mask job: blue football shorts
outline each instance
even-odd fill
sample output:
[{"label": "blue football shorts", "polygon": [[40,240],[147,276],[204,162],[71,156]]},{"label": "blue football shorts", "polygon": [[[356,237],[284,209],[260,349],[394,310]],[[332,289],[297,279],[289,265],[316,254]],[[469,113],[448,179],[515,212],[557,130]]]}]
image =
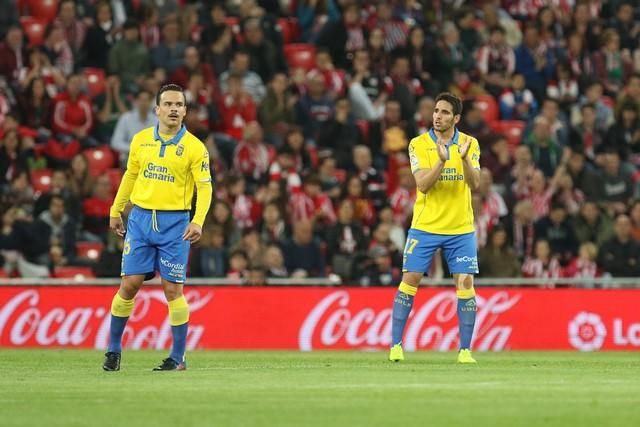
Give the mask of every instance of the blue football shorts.
[{"label": "blue football shorts", "polygon": [[145,275],[146,280],[154,277],[157,270],[163,279],[176,283],[184,283],[186,279],[186,272],[190,247],[190,242],[182,237],[190,221],[190,211],[155,211],[155,216],[153,211],[134,206],[128,217],[122,261],[121,276],[136,275]]},{"label": "blue football shorts", "polygon": [[411,228],[408,233],[407,240],[403,255],[403,272],[415,272],[428,273],[434,254],[437,249],[441,248],[451,274],[457,273],[476,274],[479,272],[477,258],[477,245],[475,232],[455,235],[444,235],[431,233]]}]

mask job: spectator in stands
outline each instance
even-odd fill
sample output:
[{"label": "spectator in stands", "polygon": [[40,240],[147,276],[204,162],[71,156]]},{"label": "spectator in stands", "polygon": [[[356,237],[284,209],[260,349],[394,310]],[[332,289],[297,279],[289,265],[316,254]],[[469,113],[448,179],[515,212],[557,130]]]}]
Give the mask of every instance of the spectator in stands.
[{"label": "spectator in stands", "polygon": [[101,175],[96,179],[96,183],[91,196],[83,200],[83,235],[84,239],[89,240],[99,241],[106,236],[109,229],[109,213],[113,199],[112,184],[108,175]]},{"label": "spectator in stands", "polygon": [[270,81],[276,72],[282,72],[286,70],[283,55],[274,44],[270,40],[266,38],[259,18],[249,18],[243,22],[243,29],[244,43],[242,46],[248,53],[250,57],[250,68],[259,75],[263,82]]},{"label": "spectator in stands", "polygon": [[254,197],[255,191],[250,191],[254,188],[247,189],[246,181],[243,175],[231,174],[227,176],[225,183],[227,191],[227,200],[230,204],[233,218],[238,229],[243,230],[256,226],[260,220],[262,207],[261,203]]},{"label": "spectator in stands", "polygon": [[308,43],[315,42],[320,33],[322,26],[325,22],[335,22],[340,20],[340,12],[335,1],[328,1],[304,0],[297,3],[296,10],[297,20],[301,30],[301,41]]},{"label": "spectator in stands", "polygon": [[545,98],[542,103],[540,111],[540,115],[546,118],[550,125],[552,134],[562,147],[566,147],[569,143],[570,130],[568,120],[560,108],[560,105],[557,100],[549,98]]},{"label": "spectator in stands", "polygon": [[313,240],[313,225],[311,221],[306,220],[302,220],[293,224],[293,236],[290,242],[286,243],[283,247],[286,269],[291,272],[291,277],[297,279],[311,277],[325,277],[325,259],[318,243]]},{"label": "spectator in stands", "polygon": [[91,100],[86,95],[81,92],[82,88],[82,77],[79,75],[71,75],[67,81],[66,90],[57,96],[54,102],[53,117],[53,129],[59,138],[64,142],[69,142],[74,139],[79,140],[82,145],[86,147],[97,145],[97,141],[91,137],[91,132],[94,126],[94,118]]},{"label": "spectator in stands", "polygon": [[475,52],[480,46],[482,42],[482,37],[477,29],[475,12],[473,8],[467,7],[462,7],[455,13],[455,22],[460,33],[460,38],[468,52]]},{"label": "spectator in stands", "polygon": [[308,175],[303,182],[303,191],[295,193],[290,195],[287,210],[290,216],[290,222],[295,225],[298,221],[312,221],[318,227],[335,223],[337,219],[331,200],[327,195],[322,192],[321,183],[317,175]]},{"label": "spectator in stands", "polygon": [[545,116],[540,115],[534,119],[532,132],[525,136],[524,143],[530,147],[535,165],[543,172],[545,176],[552,176],[555,170],[560,163],[562,154],[562,150],[559,142],[553,135],[549,121]]},{"label": "spectator in stands", "polygon": [[401,55],[394,58],[388,77],[384,81],[386,91],[389,95],[389,97],[397,100],[401,106],[402,119],[407,121],[411,119],[416,110],[416,103],[419,97],[424,94],[424,89],[421,84],[419,79],[412,77],[409,58]]},{"label": "spectator in stands", "polygon": [[585,45],[584,39],[581,34],[575,32],[568,35],[567,46],[562,59],[567,62],[572,74],[581,86],[585,84],[588,77],[592,74],[593,66],[589,53]]},{"label": "spectator in stands", "polygon": [[25,253],[30,261],[43,265],[48,265],[50,261],[50,252],[52,248],[59,247],[62,249],[62,254],[71,264],[75,255],[75,248],[76,238],[75,236],[76,224],[70,216],[65,213],[65,200],[60,195],[55,195],[50,198],[48,209],[41,213],[33,223],[30,228],[31,238],[29,241],[29,251]]},{"label": "spectator in stands", "polygon": [[596,125],[596,108],[594,104],[590,103],[585,103],[580,107],[581,119],[572,129],[570,140],[571,147],[576,151],[581,152],[591,161],[595,161],[596,155],[602,148],[605,138],[604,134]]},{"label": "spectator in stands", "polygon": [[414,116],[414,121],[416,128],[417,135],[420,135],[429,131],[432,127],[433,113],[435,106],[435,100],[428,96],[424,96],[419,99],[418,103],[417,110]]},{"label": "spectator in stands", "polygon": [[369,123],[369,132],[368,145],[372,152],[374,167],[382,169],[386,163],[387,155],[392,155],[396,153],[406,153],[409,142],[416,134],[413,124],[409,121],[403,119],[402,114],[401,104],[397,99],[389,98],[385,103],[385,108],[383,118],[379,121]]},{"label": "spectator in stands", "polygon": [[598,255],[598,248],[593,242],[585,242],[580,245],[578,252],[578,256],[572,259],[567,266],[563,268],[562,275],[563,277],[576,278],[594,278],[599,277],[603,274],[596,262]]},{"label": "spectator in stands", "polygon": [[29,159],[34,157],[33,142],[30,147],[26,146],[21,140],[17,131],[12,130],[5,133],[0,144],[0,185],[5,184],[9,182],[22,171],[29,171]]},{"label": "spectator in stands", "polygon": [[228,70],[222,73],[220,77],[220,85],[223,92],[227,92],[228,82],[231,76],[235,76],[241,79],[242,85],[248,94],[250,94],[254,101],[259,104],[266,94],[266,89],[260,76],[249,69],[250,61],[250,57],[247,51],[242,50],[238,50],[234,52],[233,58]]},{"label": "spectator in stands", "polygon": [[374,206],[360,177],[355,175],[348,178],[345,184],[343,194],[343,200],[350,200],[354,203],[355,217],[357,221],[367,228],[373,225],[376,218]]},{"label": "spectator in stands", "polygon": [[576,101],[579,95],[579,89],[577,80],[573,76],[571,69],[568,63],[564,62],[559,62],[556,66],[556,79],[548,83],[546,93],[547,97],[555,100],[559,103],[560,107],[563,112],[569,112],[571,107]]},{"label": "spectator in stands", "polygon": [[[252,98],[243,87],[241,78],[233,74],[227,80],[227,86],[219,105],[218,110],[221,114],[220,122],[218,127],[221,132],[236,140],[240,140],[246,127],[257,118],[256,106]],[[223,146],[219,146],[222,155],[226,157],[228,149],[227,146],[232,149],[234,143],[228,143]]]},{"label": "spectator in stands", "polygon": [[391,57],[390,53],[384,48],[384,31],[380,28],[374,28],[369,32],[366,46],[371,62],[371,68],[374,73],[383,76],[387,74],[390,65]]},{"label": "spectator in stands", "polygon": [[4,206],[17,208],[29,216],[33,214],[35,195],[33,188],[30,186],[29,177],[29,172],[26,170],[20,170],[13,178],[9,184],[5,185],[0,196],[0,205]]},{"label": "spectator in stands", "polygon": [[525,87],[525,82],[524,77],[521,73],[516,73],[511,77],[511,81],[505,87],[499,99],[501,120],[517,120],[528,121],[537,115],[538,108],[538,104],[532,92]]},{"label": "spectator in stands", "polygon": [[355,206],[352,200],[347,199],[340,203],[338,209],[338,218],[337,223],[329,227],[326,232],[327,250],[326,256],[332,268],[333,273],[338,274],[345,282],[354,279],[353,273],[355,272],[356,258],[361,255],[367,249],[368,241],[363,228],[355,215]]},{"label": "spectator in stands", "polygon": [[513,160],[511,155],[506,137],[503,135],[496,135],[488,141],[488,147],[482,155],[482,164],[484,168],[488,169],[492,176],[494,181],[495,190],[503,196],[506,195],[508,182],[513,165]]},{"label": "spectator in stands", "polygon": [[251,263],[247,271],[246,279],[244,284],[250,286],[267,286],[267,271],[261,264],[257,264]]},{"label": "spectator in stands", "polygon": [[23,43],[23,32],[21,28],[17,26],[11,26],[8,30],[2,43],[0,43],[0,76],[4,77],[7,83],[12,83],[18,79],[20,70],[26,66],[26,62],[27,56],[25,47]]},{"label": "spectator in stands", "polygon": [[105,70],[108,68],[108,62],[109,52],[115,41],[116,35],[119,29],[115,27],[112,17],[112,10],[109,2],[102,0],[95,5],[95,24],[88,29],[85,37],[81,55],[82,60],[79,62],[85,67],[93,67]]},{"label": "spectator in stands", "polygon": [[40,195],[35,201],[34,210],[34,217],[37,217],[48,208],[51,203],[51,199],[58,196],[63,198],[65,205],[65,212],[75,223],[79,223],[81,215],[81,203],[79,197],[74,193],[69,184],[65,170],[54,170],[54,171],[51,177],[51,186],[49,191]]},{"label": "spectator in stands", "polygon": [[351,166],[351,156],[353,148],[360,142],[361,138],[359,130],[351,113],[351,104],[348,97],[341,97],[336,100],[334,116],[326,121],[321,126],[319,136],[317,143],[319,148],[324,149],[329,149],[337,161],[340,168],[347,169]]},{"label": "spectator in stands", "polygon": [[338,172],[336,159],[329,155],[321,157],[320,163],[318,167],[318,177],[321,183],[321,190],[331,198],[334,203],[341,196],[341,186],[342,184],[340,179],[337,175]]},{"label": "spectator in stands", "polygon": [[216,199],[212,202],[211,213],[208,217],[208,222],[211,226],[218,225],[224,230],[225,244],[228,247],[235,245],[240,237],[240,233],[233,217],[231,207],[228,202],[220,199]]},{"label": "spectator in stands", "polygon": [[285,136],[284,143],[286,146],[290,147],[293,152],[295,168],[300,174],[309,173],[316,165],[310,154],[311,148],[306,146],[302,129],[297,126],[290,127]]},{"label": "spectator in stands", "polygon": [[219,90],[217,82],[211,65],[201,62],[197,46],[192,45],[185,48],[184,53],[183,64],[178,67],[170,77],[171,82],[179,85],[184,88],[188,86],[190,77],[194,74],[200,74],[204,81],[204,87],[208,95],[215,98],[218,94]]},{"label": "spectator in stands", "polygon": [[522,260],[533,255],[535,236],[535,212],[531,200],[524,199],[515,204],[512,217],[508,231],[510,236],[510,241],[518,258]]},{"label": "spectator in stands", "polygon": [[493,187],[493,177],[490,171],[486,168],[482,168],[480,175],[480,183],[476,193],[481,195],[483,199],[482,211],[486,213],[488,216],[492,225],[499,223],[508,213],[508,209],[503,197]]},{"label": "spectator in stands", "polygon": [[334,102],[329,93],[326,87],[325,81],[323,76],[318,74],[308,76],[307,82],[308,88],[307,92],[299,98],[296,108],[297,123],[303,128],[305,137],[313,141],[317,141],[319,137],[323,124],[329,120],[334,114]]},{"label": "spectator in stands", "polygon": [[406,50],[406,54],[410,62],[410,71],[411,77],[417,79],[424,90],[428,95],[435,96],[440,90],[439,83],[432,78],[430,71],[433,69],[434,59],[433,53],[434,53],[433,45],[427,42],[424,29],[420,26],[416,25],[409,30],[408,40]]},{"label": "spectator in stands", "polygon": [[261,240],[258,228],[252,226],[243,229],[242,236],[240,240],[234,249],[239,249],[245,252],[250,260],[250,264],[255,265],[255,264],[260,265],[263,263],[263,258],[266,248],[265,243]]},{"label": "spectator in stands", "polygon": [[468,93],[473,90],[478,91],[474,86],[471,74],[474,68],[474,63],[472,55],[460,41],[459,33],[454,24],[450,22],[445,22],[442,27],[442,37],[435,52],[435,62],[433,70],[433,77],[441,83],[443,90],[448,90],[458,94],[463,94]]},{"label": "spectator in stands", "polygon": [[631,103],[636,105],[636,106],[640,112],[640,73],[637,72],[630,76],[625,87],[618,96],[616,103],[616,112],[620,112],[623,106],[625,106]]},{"label": "spectator in stands", "polygon": [[86,23],[76,15],[76,0],[61,0],[58,6],[58,13],[54,22],[56,25],[60,25],[65,33],[65,39],[69,44],[73,52],[75,57],[80,53],[83,46],[85,37],[87,32]]},{"label": "spectator in stands", "polygon": [[522,266],[522,273],[524,277],[531,278],[560,278],[562,271],[560,264],[557,259],[552,256],[549,244],[546,240],[538,240],[535,244],[535,253],[534,257],[528,257],[524,262]]},{"label": "spectator in stands", "polygon": [[265,178],[268,171],[270,160],[269,152],[265,143],[261,126],[255,121],[250,121],[244,128],[244,138],[237,146],[234,153],[234,166],[236,170],[244,176],[250,185],[257,185]]},{"label": "spectator in stands", "polygon": [[337,68],[346,69],[354,51],[364,48],[366,44],[365,33],[360,20],[360,6],[356,3],[348,3],[342,12],[342,20],[327,22],[320,34],[317,41],[318,46],[326,47],[330,51],[333,61]]},{"label": "spectator in stands", "polygon": [[399,268],[394,267],[394,263],[390,253],[384,246],[375,246],[368,251],[368,264],[361,273],[359,281],[360,285],[365,286],[391,286],[398,282],[401,278],[401,272]]},{"label": "spectator in stands", "polygon": [[584,95],[580,97],[578,104],[573,106],[572,113],[572,124],[576,125],[580,119],[580,110],[581,106],[587,103],[594,104],[596,111],[596,122],[595,127],[600,131],[605,132],[615,120],[614,113],[611,107],[603,102],[603,84],[599,81],[591,81],[586,87],[584,91]]},{"label": "spectator in stands", "polygon": [[265,251],[264,258],[264,266],[267,272],[267,277],[278,278],[288,278],[289,274],[284,262],[284,257],[282,251],[278,245],[272,244],[267,247]]},{"label": "spectator in stands", "polygon": [[69,169],[67,174],[68,186],[71,191],[80,199],[83,199],[90,196],[93,192],[95,183],[90,171],[88,161],[85,155],[81,153],[77,153],[71,160]]},{"label": "spectator in stands", "polygon": [[627,205],[631,202],[634,190],[632,176],[621,168],[621,163],[620,156],[615,149],[610,149],[604,156],[604,162],[603,169],[599,176],[597,184],[597,199],[605,211],[611,216],[618,214],[626,213],[627,209]]},{"label": "spectator in stands", "polygon": [[577,241],[566,209],[563,204],[555,202],[552,205],[548,215],[538,220],[535,225],[535,236],[536,240],[546,240],[550,247],[552,257],[557,258],[562,265],[566,265],[571,260],[575,254],[575,250],[577,247]]},{"label": "spectator in stands", "polygon": [[395,224],[406,224],[410,221],[413,214],[413,209],[416,198],[416,184],[415,179],[409,167],[403,167],[397,170],[398,180],[398,186],[390,196],[389,199],[389,203],[393,211],[393,216]]},{"label": "spectator in stands", "polygon": [[623,105],[615,124],[611,126],[607,133],[606,140],[608,145],[616,147],[623,159],[640,154],[640,111],[635,103],[631,103]]},{"label": "spectator in stands", "polygon": [[462,132],[473,135],[478,139],[481,145],[492,135],[492,132],[485,120],[483,110],[479,102],[473,99],[469,99],[462,103],[464,113],[457,127]]},{"label": "spectator in stands", "polygon": [[575,187],[581,191],[587,200],[593,200],[598,197],[597,184],[598,177],[596,172],[592,170],[591,166],[586,164],[585,159],[585,152],[578,147],[575,147],[571,149],[566,165],[566,172],[570,175]]},{"label": "spectator in stands", "polygon": [[18,103],[20,122],[32,129],[38,130],[40,134],[49,133],[48,129],[44,130],[50,126],[50,118],[52,105],[52,101],[46,90],[45,82],[42,77],[35,77],[29,81],[25,91],[18,98]]},{"label": "spectator in stands", "polygon": [[370,32],[374,28],[381,28],[384,34],[384,46],[385,50],[390,52],[397,48],[405,46],[407,38],[408,30],[407,26],[405,22],[395,17],[393,13],[392,5],[385,1],[379,1],[373,13],[369,16],[369,20],[367,26]]},{"label": "spectator in stands", "polygon": [[95,113],[96,117],[96,124],[94,132],[95,137],[102,143],[107,143],[111,140],[119,118],[129,110],[129,98],[123,93],[120,78],[114,74],[106,78],[104,92],[99,94],[93,98],[93,103],[96,109]]},{"label": "spectator in stands", "polygon": [[635,241],[640,242],[640,199],[636,199],[633,203],[629,211],[629,215],[632,225],[631,235]]},{"label": "spectator in stands", "polygon": [[276,73],[273,77],[268,86],[266,95],[259,107],[259,117],[268,139],[277,143],[282,142],[289,127],[295,123],[295,105],[298,99],[289,89],[289,79],[287,75],[283,73]]},{"label": "spectator in stands", "polygon": [[74,70],[74,55],[71,48],[66,40],[64,30],[62,26],[55,23],[51,23],[47,27],[44,34],[44,41],[42,45],[42,50],[52,64],[66,76],[70,75]]},{"label": "spectator in stands", "polygon": [[331,98],[335,99],[343,95],[345,91],[345,75],[344,70],[337,70],[333,64],[332,59],[328,50],[324,48],[320,48],[316,50],[315,59],[315,65],[307,74],[307,80],[318,74],[324,77],[325,85]]},{"label": "spectator in stands", "polygon": [[282,212],[277,203],[272,202],[265,205],[262,214],[262,221],[260,226],[261,234],[261,240],[267,244],[271,244],[280,245],[286,242],[290,237],[290,231],[288,226],[283,218]]},{"label": "spectator in stands", "polygon": [[[383,175],[378,169],[373,166],[373,159],[371,150],[365,145],[358,145],[353,148],[353,170],[360,179],[374,207],[378,208],[385,204],[386,200],[386,183]],[[396,108],[396,113],[400,112]]]},{"label": "spectator in stands", "polygon": [[179,40],[179,28],[177,20],[172,18],[165,21],[162,27],[162,42],[158,45],[150,51],[151,60],[152,69],[161,68],[170,76],[184,63],[184,52],[187,46],[185,42]]},{"label": "spectator in stands", "polygon": [[516,72],[520,73],[524,75],[527,87],[532,91],[538,100],[542,99],[545,93],[546,82],[551,79],[555,64],[555,60],[551,51],[545,44],[541,43],[539,31],[536,25],[528,24],[524,31],[523,43],[515,50],[516,62]]},{"label": "spectator in stands", "polygon": [[500,225],[496,225],[492,230],[488,237],[488,241],[486,246],[480,250],[478,255],[480,275],[483,277],[502,278],[508,278],[519,277],[521,273],[521,266],[517,256],[513,249],[508,245],[507,238],[507,233],[504,227]]},{"label": "spectator in stands", "polygon": [[[480,74],[480,78],[483,83],[486,90],[495,97],[500,96],[503,91],[515,85],[512,75],[515,70],[515,57],[513,49],[506,42],[505,37],[506,33],[503,27],[499,26],[495,26],[490,29],[490,36],[488,42],[478,49],[476,56],[477,61],[476,66]],[[524,89],[524,80],[519,90]],[[503,115],[503,119],[510,119]],[[517,91],[516,86],[512,90]],[[475,50],[468,50],[472,52]]]},{"label": "spectator in stands", "polygon": [[127,161],[132,137],[141,130],[150,127],[155,126],[157,120],[156,116],[152,110],[152,105],[153,99],[152,94],[143,89],[138,91],[135,96],[133,108],[120,116],[118,120],[111,138],[111,147],[120,154],[120,164],[125,166]]},{"label": "spectator in stands", "polygon": [[269,181],[281,182],[285,187],[287,192],[290,193],[298,192],[301,190],[302,182],[300,176],[297,172],[295,162],[294,151],[288,145],[284,145],[277,150],[275,161],[272,162],[269,168]]},{"label": "spectator in stands", "polygon": [[246,278],[247,272],[249,265],[249,259],[247,254],[243,250],[237,249],[232,251],[229,255],[229,263],[228,267],[226,271],[226,278],[238,281],[240,281]]},{"label": "spectator in stands", "polygon": [[637,277],[640,273],[640,245],[632,239],[631,234],[632,223],[627,215],[621,214],[616,217],[614,229],[616,235],[601,246],[598,257],[598,264],[608,273],[615,277]]},{"label": "spectator in stands", "polygon": [[521,43],[522,37],[522,33],[518,22],[503,9],[500,8],[500,5],[492,2],[486,2],[482,5],[481,16],[482,20],[481,24],[480,33],[484,40],[490,39],[490,29],[499,26],[505,29],[505,38],[510,47],[513,48],[517,47]]},{"label": "spectator in stands", "polygon": [[620,51],[620,36],[615,29],[609,28],[602,33],[600,49],[593,54],[593,60],[595,75],[598,80],[604,84],[605,94],[615,97],[622,89],[626,80],[632,71],[632,65],[629,51]]},{"label": "spectator in stands", "polygon": [[109,71],[119,77],[126,93],[134,92],[140,87],[143,76],[150,71],[150,58],[148,50],[140,40],[139,33],[139,26],[136,21],[129,19],[124,23],[123,30],[123,37],[115,43],[109,52]]},{"label": "spectator in stands", "polygon": [[392,228],[390,224],[384,223],[378,223],[371,233],[371,238],[368,245],[369,251],[375,247],[382,247],[386,249],[394,265],[402,265],[402,254],[405,247],[397,246],[391,238],[391,232]]},{"label": "spectator in stands", "polygon": [[93,269],[97,278],[115,278],[120,277],[121,269],[122,252],[124,249],[124,237],[116,236],[113,232],[108,235],[108,242],[105,248],[101,253]]}]

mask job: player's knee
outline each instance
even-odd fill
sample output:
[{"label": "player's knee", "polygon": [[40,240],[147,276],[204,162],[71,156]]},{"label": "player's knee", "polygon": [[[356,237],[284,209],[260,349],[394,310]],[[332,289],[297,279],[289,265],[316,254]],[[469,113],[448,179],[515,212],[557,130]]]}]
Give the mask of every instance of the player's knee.
[{"label": "player's knee", "polygon": [[119,292],[124,299],[130,299],[134,298],[141,287],[144,280],[134,276],[124,276],[122,279]]},{"label": "player's knee", "polygon": [[176,284],[171,283],[169,284],[163,284],[163,288],[166,300],[168,301],[172,301],[178,298],[182,295],[182,288],[181,286]]},{"label": "player's knee", "polygon": [[473,288],[473,275],[467,274],[458,274],[454,276],[456,287],[458,289],[466,289],[468,290]]},{"label": "player's knee", "polygon": [[402,278],[402,282],[417,288],[418,287],[423,275],[422,273],[414,272],[404,272]]}]

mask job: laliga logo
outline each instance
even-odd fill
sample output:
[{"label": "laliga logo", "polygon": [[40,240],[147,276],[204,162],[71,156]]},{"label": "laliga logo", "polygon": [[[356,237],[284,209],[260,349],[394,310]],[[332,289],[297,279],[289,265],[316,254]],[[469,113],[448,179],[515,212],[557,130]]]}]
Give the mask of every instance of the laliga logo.
[{"label": "laliga logo", "polygon": [[568,325],[569,340],[572,346],[581,351],[591,351],[600,349],[603,345],[607,332],[603,322],[598,314],[583,311],[577,314],[575,318]]}]

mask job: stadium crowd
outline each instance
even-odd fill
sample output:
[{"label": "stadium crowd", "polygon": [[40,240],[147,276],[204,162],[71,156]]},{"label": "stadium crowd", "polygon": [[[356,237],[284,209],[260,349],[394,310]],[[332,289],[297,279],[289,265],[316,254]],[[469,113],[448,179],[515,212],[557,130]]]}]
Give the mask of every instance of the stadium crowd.
[{"label": "stadium crowd", "polygon": [[[294,278],[339,275],[344,283],[396,286],[399,281],[406,228],[411,220],[415,189],[406,154],[409,139],[429,129],[436,94],[450,90],[465,100],[460,129],[477,137],[482,148],[482,187],[473,195],[481,277],[555,277],[640,276],[640,8],[637,2],[620,0],[502,0],[451,1],[237,0],[220,1],[148,0],[21,0],[0,2],[0,185],[1,195],[0,274],[12,277],[119,276],[122,241],[108,231],[109,208],[127,159],[129,141],[135,132],[154,125],[155,94],[162,84],[176,83],[184,87],[189,110],[184,123],[210,149],[215,195],[200,243],[191,251],[191,277],[224,277],[261,284],[265,277]],[[446,274],[446,266],[437,261],[430,272],[437,277]]]}]

